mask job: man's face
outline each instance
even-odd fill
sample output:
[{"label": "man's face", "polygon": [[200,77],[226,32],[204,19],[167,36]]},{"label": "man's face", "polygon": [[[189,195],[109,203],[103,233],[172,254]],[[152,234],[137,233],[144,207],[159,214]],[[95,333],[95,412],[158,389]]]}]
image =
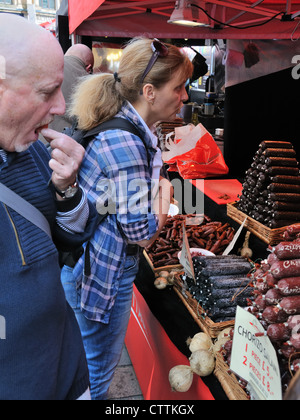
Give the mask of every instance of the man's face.
[{"label": "man's face", "polygon": [[63,54],[59,46],[54,39],[55,43],[50,42],[43,52],[39,51],[34,59],[29,64],[31,71],[17,75],[13,75],[4,80],[0,80],[0,147],[9,152],[21,152],[27,150],[33,143],[37,141],[42,127],[50,123],[53,119],[55,115],[63,115],[65,111],[65,102],[61,90],[61,85],[63,81]]}]

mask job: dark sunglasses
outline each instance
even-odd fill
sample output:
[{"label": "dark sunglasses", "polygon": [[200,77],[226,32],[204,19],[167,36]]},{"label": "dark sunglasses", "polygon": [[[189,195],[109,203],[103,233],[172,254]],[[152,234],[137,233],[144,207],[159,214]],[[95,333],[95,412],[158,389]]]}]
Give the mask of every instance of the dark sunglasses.
[{"label": "dark sunglasses", "polygon": [[144,73],[141,79],[140,83],[143,84],[144,81],[146,77],[149,73],[160,56],[161,57],[167,57],[169,53],[168,47],[160,41],[159,40],[155,38],[152,43],[151,45],[152,51],[153,49],[153,54]]}]

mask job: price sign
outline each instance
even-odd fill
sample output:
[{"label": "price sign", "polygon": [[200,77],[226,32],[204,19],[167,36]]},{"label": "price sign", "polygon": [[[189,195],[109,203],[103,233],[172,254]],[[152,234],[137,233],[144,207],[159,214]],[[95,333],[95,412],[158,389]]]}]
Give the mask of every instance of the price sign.
[{"label": "price sign", "polygon": [[236,317],[233,346],[232,352],[230,369],[239,376],[248,382],[250,391],[253,399],[266,400],[282,400],[282,393],[281,378],[277,356],[274,348],[269,338],[265,335],[265,331],[263,327],[256,317],[238,306]]}]

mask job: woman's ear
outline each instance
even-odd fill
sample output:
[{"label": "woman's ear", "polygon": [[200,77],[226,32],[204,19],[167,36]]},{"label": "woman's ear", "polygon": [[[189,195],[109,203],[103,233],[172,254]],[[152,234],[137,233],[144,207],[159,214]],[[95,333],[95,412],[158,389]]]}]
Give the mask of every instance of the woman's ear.
[{"label": "woman's ear", "polygon": [[146,84],[143,88],[143,95],[148,103],[154,104],[155,98],[156,98],[156,94],[154,86],[151,84]]}]

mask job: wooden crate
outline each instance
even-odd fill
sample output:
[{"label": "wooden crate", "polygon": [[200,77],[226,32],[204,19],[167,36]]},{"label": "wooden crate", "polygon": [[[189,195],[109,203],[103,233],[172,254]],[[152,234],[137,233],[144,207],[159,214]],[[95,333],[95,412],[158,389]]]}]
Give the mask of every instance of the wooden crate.
[{"label": "wooden crate", "polygon": [[247,220],[245,224],[245,228],[258,237],[263,241],[269,245],[276,245],[283,241],[283,235],[286,230],[286,227],[281,228],[277,229],[271,229],[258,222],[244,213],[237,209],[237,203],[227,204],[227,215],[232,219],[237,222],[241,225],[244,221],[247,216]]}]

